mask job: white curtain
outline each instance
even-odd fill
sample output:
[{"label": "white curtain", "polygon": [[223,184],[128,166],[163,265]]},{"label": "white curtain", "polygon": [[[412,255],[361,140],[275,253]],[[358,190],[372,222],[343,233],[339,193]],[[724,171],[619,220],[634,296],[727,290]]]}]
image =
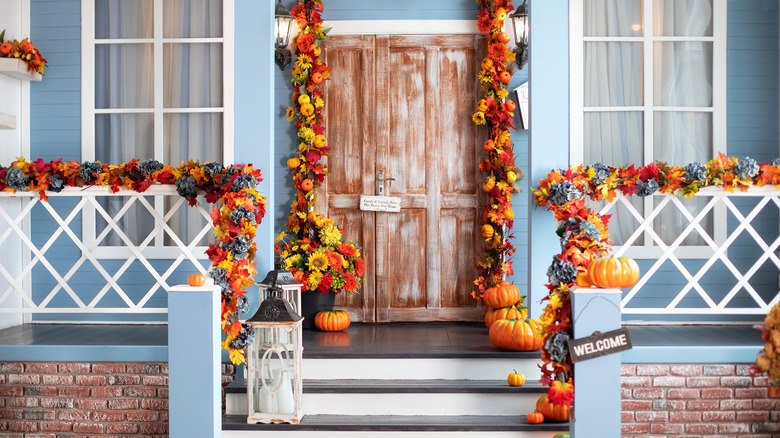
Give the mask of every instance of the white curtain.
[{"label": "white curtain", "polygon": [[[101,114],[96,117],[96,158],[105,163],[118,164],[137,157],[140,161],[155,158],[164,164],[176,165],[186,160],[221,161],[223,120],[220,112],[205,112],[191,113],[169,112],[163,115],[163,126],[154,126],[154,116],[147,110],[154,107],[154,59],[153,44],[100,44],[96,46],[96,108],[139,108],[148,111],[131,114]],[[163,108],[222,108],[222,48],[220,43],[165,43],[163,50]],[[163,38],[197,38],[222,36],[222,0],[164,0],[163,5]],[[153,38],[153,0],[96,0],[96,38]],[[153,219],[141,206],[127,213],[119,225],[136,244],[141,241],[153,230]],[[202,227],[204,219],[195,214],[186,214],[185,207],[168,224],[187,244]],[[163,156],[154,155],[154,131],[163,129]],[[125,204],[125,199],[109,198],[105,205],[111,216]],[[115,235],[106,242],[111,245],[122,244]],[[166,244],[173,243],[166,237]]]},{"label": "white curtain", "polygon": [[[654,85],[654,104],[661,106],[712,106],[711,68],[712,43],[656,42],[653,48],[653,78],[643,78],[643,42],[584,42],[584,106],[589,107],[640,107],[645,105],[643,80],[652,80]],[[602,163],[613,166],[631,164],[644,165],[644,115],[642,111],[593,111],[584,113],[584,130],[585,164]],[[712,141],[711,113],[657,111],[654,115],[654,135],[653,153],[654,159],[682,165],[695,161],[704,163],[709,158]],[[642,0],[584,0],[584,36],[635,37],[643,36]],[[654,34],[666,36],[692,36],[711,35],[712,8],[710,0],[653,0]],[[610,223],[611,236],[618,244],[625,241],[636,228],[637,222],[626,209],[617,205]],[[668,244],[672,242],[687,222],[677,213],[665,208],[661,218],[656,221],[654,228]],[[641,214],[643,199],[636,196],[630,201]],[[691,237],[686,244],[699,243],[697,237]],[[635,244],[643,243],[641,237]]]}]

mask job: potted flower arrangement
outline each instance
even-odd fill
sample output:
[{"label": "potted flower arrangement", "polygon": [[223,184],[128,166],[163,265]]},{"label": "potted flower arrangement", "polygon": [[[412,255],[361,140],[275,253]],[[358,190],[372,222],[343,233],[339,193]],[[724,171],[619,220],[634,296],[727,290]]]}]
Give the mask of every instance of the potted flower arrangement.
[{"label": "potted flower arrangement", "polygon": [[27,64],[28,70],[43,74],[47,61],[41,55],[37,48],[26,38],[20,41],[16,40],[9,41],[5,41],[5,29],[0,34],[0,58],[16,58]]}]

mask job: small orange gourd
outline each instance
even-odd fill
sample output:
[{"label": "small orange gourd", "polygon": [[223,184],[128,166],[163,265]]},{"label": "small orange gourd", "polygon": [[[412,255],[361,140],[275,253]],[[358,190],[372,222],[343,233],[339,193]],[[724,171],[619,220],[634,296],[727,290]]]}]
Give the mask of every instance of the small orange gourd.
[{"label": "small orange gourd", "polygon": [[318,312],[315,316],[315,326],[322,331],[334,332],[343,330],[349,327],[351,321],[350,318],[349,313],[343,310],[331,310],[329,311],[324,311]]},{"label": "small orange gourd", "polygon": [[545,417],[541,413],[537,412],[533,412],[528,414],[527,415],[527,422],[530,424],[540,424],[544,422]]},{"label": "small orange gourd", "polygon": [[292,169],[295,169],[299,167],[301,163],[301,160],[297,157],[293,157],[287,160],[287,166]]},{"label": "small orange gourd", "polygon": [[511,320],[498,320],[490,327],[489,336],[491,341],[496,347],[508,350],[519,351],[531,351],[540,350],[544,344],[544,337],[533,335],[541,326],[541,322],[536,319],[513,319]]},{"label": "small orange gourd", "polygon": [[205,283],[205,276],[202,274],[192,274],[194,275],[189,275],[188,279],[188,283],[190,286],[197,287],[203,286]]},{"label": "small orange gourd", "polygon": [[525,382],[525,377],[522,373],[518,373],[514,369],[513,372],[508,375],[507,381],[510,386],[522,386]]},{"label": "small orange gourd", "polygon": [[309,179],[305,179],[301,181],[300,185],[301,189],[305,191],[309,191],[312,190],[313,186],[313,184],[311,180]]},{"label": "small orange gourd", "polygon": [[503,281],[497,285],[486,290],[483,296],[483,301],[488,307],[495,308],[499,308],[511,306],[518,302],[520,298],[519,289],[514,285],[506,281]]},{"label": "small orange gourd", "polygon": [[599,288],[627,288],[632,286],[638,281],[640,271],[637,263],[630,257],[617,258],[612,256],[594,260],[589,266],[587,272],[591,283]]}]

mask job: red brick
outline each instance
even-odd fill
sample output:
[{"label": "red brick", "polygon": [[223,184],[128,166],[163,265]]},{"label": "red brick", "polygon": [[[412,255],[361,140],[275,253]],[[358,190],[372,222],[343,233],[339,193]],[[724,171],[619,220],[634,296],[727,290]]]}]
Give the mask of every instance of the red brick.
[{"label": "red brick", "polygon": [[161,365],[153,363],[127,363],[126,366],[126,372],[129,374],[161,374]]},{"label": "red brick", "polygon": [[48,362],[31,362],[24,364],[24,368],[25,372],[30,373],[57,374],[57,364]]},{"label": "red brick", "polygon": [[148,435],[153,434],[164,434],[168,432],[168,423],[141,423],[139,426],[141,435],[142,434]]},{"label": "red brick", "polygon": [[713,434],[717,433],[717,425],[709,423],[698,423],[696,424],[689,424],[685,426],[685,432],[689,434]]},{"label": "red brick", "polygon": [[769,413],[765,411],[736,411],[736,421],[751,422],[765,422],[769,420]]},{"label": "red brick", "polygon": [[24,394],[27,396],[55,396],[58,392],[58,388],[55,386],[30,385],[24,387]]},{"label": "red brick", "polygon": [[742,365],[738,364],[737,366],[736,364],[736,373],[734,373],[738,376],[750,376],[751,374],[751,367],[754,365]]},{"label": "red brick", "polygon": [[40,427],[42,431],[46,431],[67,432],[72,431],[74,425],[70,422],[60,421],[49,421],[45,422],[41,422]]},{"label": "red brick", "polygon": [[76,385],[83,386],[102,386],[106,385],[107,380],[106,376],[94,375],[75,375],[75,381]]},{"label": "red brick", "polygon": [[59,372],[62,373],[85,374],[90,372],[90,363],[76,363],[71,362],[67,363],[59,363]]},{"label": "red brick", "polygon": [[19,396],[23,395],[23,387],[21,386],[0,386],[0,396]]},{"label": "red brick", "polygon": [[85,387],[60,387],[58,390],[60,396],[84,397],[90,397],[90,389]]},{"label": "red brick", "polygon": [[42,378],[43,384],[50,385],[60,385],[58,386],[67,385],[72,385],[75,378],[71,375],[43,375]]},{"label": "red brick", "polygon": [[38,432],[38,423],[34,421],[7,421],[7,430],[15,432]]},{"label": "red brick", "polygon": [[0,373],[23,373],[23,364],[18,362],[0,362]]},{"label": "red brick", "polygon": [[132,422],[151,422],[158,421],[158,412],[152,411],[126,411],[126,417],[127,421]]},{"label": "red brick", "polygon": [[7,377],[7,384],[20,384],[24,385],[35,384],[39,384],[41,381],[41,376],[36,374],[9,374]]},{"label": "red brick", "polygon": [[168,400],[162,399],[141,399],[141,405],[142,409],[156,410],[161,411],[165,410],[166,412],[168,409]]},{"label": "red brick", "polygon": [[0,409],[0,419],[24,419],[24,410],[20,409]]},{"label": "red brick", "polygon": [[126,363],[96,363],[92,365],[92,373],[97,374],[107,374],[126,373]]},{"label": "red brick", "polygon": [[621,423],[631,422],[634,421],[634,413],[631,411],[622,411],[621,414]]},{"label": "red brick", "polygon": [[736,416],[735,412],[721,411],[714,411],[712,412],[703,412],[702,419],[705,422],[731,422],[735,420]]},{"label": "red brick", "polygon": [[150,386],[168,386],[168,380],[167,376],[143,376],[143,384]]},{"label": "red brick", "polygon": [[703,375],[708,376],[734,376],[736,369],[736,365],[709,364],[703,365]]},{"label": "red brick", "polygon": [[667,365],[645,364],[637,365],[637,376],[659,376],[668,375],[670,371],[670,367]]},{"label": "red brick", "polygon": [[102,434],[104,431],[104,427],[102,424],[90,423],[76,423],[73,427],[74,432],[85,433],[95,433]]},{"label": "red brick", "polygon": [[107,400],[89,399],[76,399],[75,402],[75,407],[79,409],[94,410],[107,409],[108,402]]},{"label": "red brick", "polygon": [[159,388],[158,389],[157,395],[159,398],[163,398],[167,399],[168,397],[169,391],[168,387],[161,387]]},{"label": "red brick", "polygon": [[125,420],[125,413],[120,411],[95,411],[92,415],[93,421],[100,422],[119,422]]},{"label": "red brick", "polygon": [[702,365],[689,365],[671,365],[670,370],[671,375],[678,376],[688,377],[699,376],[702,374]]},{"label": "red brick", "polygon": [[721,385],[729,387],[748,387],[752,385],[752,378],[748,377],[736,376],[725,376],[721,378]]},{"label": "red brick", "polygon": [[684,433],[684,426],[681,424],[654,423],[653,423],[651,426],[651,433],[658,434],[680,434]]},{"label": "red brick", "polygon": [[750,425],[743,423],[723,423],[718,425],[719,433],[750,433]]},{"label": "red brick", "polygon": [[157,393],[157,389],[152,387],[124,387],[123,394],[127,397],[135,397],[154,398]]},{"label": "red brick", "polygon": [[26,438],[57,438],[57,435],[53,433],[28,433],[23,436]]},{"label": "red brick", "polygon": [[621,399],[631,399],[632,397],[632,390],[628,388],[621,388]]},{"label": "red brick", "polygon": [[642,410],[651,410],[653,402],[648,400],[623,400],[621,404],[623,410],[633,411]]},{"label": "red brick", "polygon": [[138,409],[139,404],[137,399],[112,399],[108,401],[108,408],[114,410],[125,410]]},{"label": "red brick", "polygon": [[703,387],[716,387],[720,385],[720,379],[717,377],[687,377],[687,386],[692,388]]},{"label": "red brick", "polygon": [[28,420],[54,420],[56,417],[56,411],[47,409],[27,409],[24,413],[24,418]]},{"label": "red brick", "polygon": [[621,432],[624,434],[629,434],[634,433],[641,434],[645,434],[650,432],[650,423],[623,423],[621,426]]},{"label": "red brick", "polygon": [[702,418],[701,412],[682,412],[677,411],[669,413],[669,421],[674,422],[684,422],[689,424],[696,422],[700,422]]},{"label": "red brick", "polygon": [[104,398],[121,397],[123,392],[121,387],[115,387],[105,386],[107,387],[102,387],[92,388],[91,393],[92,397]]},{"label": "red brick", "polygon": [[674,389],[669,389],[667,395],[668,399],[696,399],[700,398],[700,391],[697,389],[678,388]]},{"label": "red brick", "polygon": [[715,410],[719,409],[719,401],[715,400],[691,400],[687,402],[687,410],[705,411],[710,410]]},{"label": "red brick", "polygon": [[736,398],[746,398],[763,399],[767,397],[768,392],[767,388],[737,388],[734,392]]},{"label": "red brick", "polygon": [[621,382],[622,387],[650,387],[652,383],[652,379],[649,377],[641,377],[636,376],[632,377],[622,377]]},{"label": "red brick", "polygon": [[762,410],[772,410],[770,411],[780,410],[780,399],[760,399],[758,400],[753,400],[753,409]]},{"label": "red brick", "polygon": [[136,424],[128,423],[126,424],[110,424],[106,425],[106,433],[111,434],[133,434],[138,432],[139,426]]},{"label": "red brick", "polygon": [[637,411],[635,413],[636,421],[641,422],[664,422],[668,421],[668,412],[664,411]]},{"label": "red brick", "polygon": [[[169,371],[169,364],[167,363],[161,363],[160,366],[160,373],[163,374],[168,375]],[[235,370],[234,365],[228,363],[229,367],[233,367],[233,372],[235,372]]]},{"label": "red brick", "polygon": [[141,382],[141,376],[117,375],[108,376],[108,381],[107,379],[109,385],[139,385]]},{"label": "red brick", "polygon": [[40,404],[42,407],[51,408],[66,409],[74,407],[74,399],[70,398],[44,397],[40,399]]},{"label": "red brick", "polygon": [[686,402],[682,400],[657,400],[652,402],[652,409],[657,410],[684,410],[686,407]]},{"label": "red brick", "polygon": [[731,389],[723,388],[705,388],[701,390],[701,397],[704,399],[730,399],[733,395]]},{"label": "red brick", "polygon": [[[633,364],[622,364],[621,367],[621,376],[632,376],[636,375],[636,372],[637,366]],[[223,375],[227,373],[226,372],[224,365],[226,365],[227,364],[223,364]]]},{"label": "red brick", "polygon": [[9,407],[35,407],[39,406],[39,399],[35,397],[14,397],[9,400]]},{"label": "red brick", "polygon": [[753,386],[764,387],[766,387],[775,386],[771,384],[770,383],[768,376],[757,376],[752,378],[753,380]]},{"label": "red brick", "polygon": [[720,406],[721,410],[744,410],[751,409],[751,400],[724,400],[720,402]]},{"label": "red brick", "polygon": [[159,414],[159,417],[160,421],[165,422],[167,422],[169,418],[169,411],[167,410],[163,411],[162,410]]},{"label": "red brick", "polygon": [[58,419],[65,421],[71,421],[71,422],[88,420],[90,417],[90,411],[72,410],[63,410],[58,412]]},{"label": "red brick", "polygon": [[[780,423],[774,422],[762,422],[760,423],[755,423],[751,426],[752,432],[756,433],[757,432],[780,432]],[[776,438],[778,435],[771,435],[770,438]]]},{"label": "red brick", "polygon": [[662,376],[658,377],[653,377],[653,386],[658,387],[681,387],[685,386],[686,381],[685,377],[671,376]]}]

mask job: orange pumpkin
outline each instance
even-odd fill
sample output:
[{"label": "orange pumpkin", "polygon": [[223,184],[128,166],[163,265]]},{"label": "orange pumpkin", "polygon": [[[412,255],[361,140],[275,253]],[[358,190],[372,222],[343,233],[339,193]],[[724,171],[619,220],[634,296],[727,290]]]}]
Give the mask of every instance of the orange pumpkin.
[{"label": "orange pumpkin", "polygon": [[287,160],[287,166],[292,169],[295,169],[299,167],[301,163],[301,160],[297,157],[293,157]]},{"label": "orange pumpkin", "polygon": [[308,117],[314,114],[314,106],[309,103],[306,103],[301,105],[300,111],[303,116]]},{"label": "orange pumpkin", "polygon": [[490,328],[495,321],[506,319],[520,319],[527,318],[527,308],[523,307],[517,307],[517,304],[523,305],[521,302],[514,305],[500,308],[489,308],[485,316],[485,323],[487,328]]},{"label": "orange pumpkin", "polygon": [[514,212],[512,208],[507,208],[504,212],[504,216],[506,220],[513,220],[514,216]]},{"label": "orange pumpkin", "polygon": [[192,274],[194,275],[189,275],[188,279],[188,283],[190,286],[197,287],[203,286],[205,283],[205,276],[202,274]]},{"label": "orange pumpkin", "polygon": [[637,263],[632,258],[617,258],[611,256],[594,260],[589,266],[587,272],[591,283],[597,287],[602,288],[625,288],[633,286],[638,280],[640,271]]},{"label": "orange pumpkin", "polygon": [[530,424],[540,424],[544,422],[545,417],[541,413],[537,412],[533,412],[528,414],[527,415],[527,422]]},{"label": "orange pumpkin", "polygon": [[525,382],[525,377],[522,373],[518,373],[514,369],[513,372],[508,375],[507,381],[510,386],[522,386]]},{"label": "orange pumpkin", "polygon": [[549,402],[546,394],[539,398],[536,404],[536,411],[541,413],[546,420],[562,422],[569,421],[569,406],[565,405],[556,405]]},{"label": "orange pumpkin", "polygon": [[321,148],[325,146],[326,144],[326,137],[323,135],[320,134],[316,135],[314,139],[313,144],[315,148]]},{"label": "orange pumpkin", "polygon": [[484,150],[487,151],[491,151],[495,148],[495,144],[494,140],[490,139],[488,139],[484,144]]},{"label": "orange pumpkin", "polygon": [[503,105],[505,109],[505,110],[510,111],[510,112],[515,110],[516,109],[516,105],[513,100],[506,100]]},{"label": "orange pumpkin", "polygon": [[488,307],[497,308],[511,306],[518,302],[520,298],[519,289],[514,285],[506,281],[502,281],[501,283],[486,290],[483,296],[483,301]]},{"label": "orange pumpkin", "polygon": [[493,228],[490,224],[486,224],[482,226],[481,231],[482,235],[485,239],[489,239],[493,236],[494,232]]},{"label": "orange pumpkin", "polygon": [[499,80],[503,83],[509,83],[511,79],[511,75],[510,73],[506,71],[502,71],[499,75]]},{"label": "orange pumpkin", "polygon": [[322,331],[334,332],[341,331],[349,327],[350,323],[350,318],[349,313],[343,310],[331,310],[329,311],[324,311],[318,312],[315,316],[315,326]]},{"label": "orange pumpkin", "polygon": [[304,179],[300,184],[301,189],[305,191],[309,191],[312,190],[313,186],[313,184],[311,180],[309,179]]},{"label": "orange pumpkin", "polygon": [[491,341],[496,347],[508,350],[519,351],[533,351],[541,349],[544,344],[544,338],[540,336],[534,336],[534,334],[541,326],[541,322],[536,319],[513,319],[511,320],[499,320],[492,324],[490,328],[489,335]]},{"label": "orange pumpkin", "polygon": [[497,35],[497,40],[503,44],[507,44],[510,40],[509,34],[505,32],[499,32]]},{"label": "orange pumpkin", "polygon": [[320,72],[316,72],[311,75],[311,82],[315,84],[320,84],[323,80],[322,76]]}]

